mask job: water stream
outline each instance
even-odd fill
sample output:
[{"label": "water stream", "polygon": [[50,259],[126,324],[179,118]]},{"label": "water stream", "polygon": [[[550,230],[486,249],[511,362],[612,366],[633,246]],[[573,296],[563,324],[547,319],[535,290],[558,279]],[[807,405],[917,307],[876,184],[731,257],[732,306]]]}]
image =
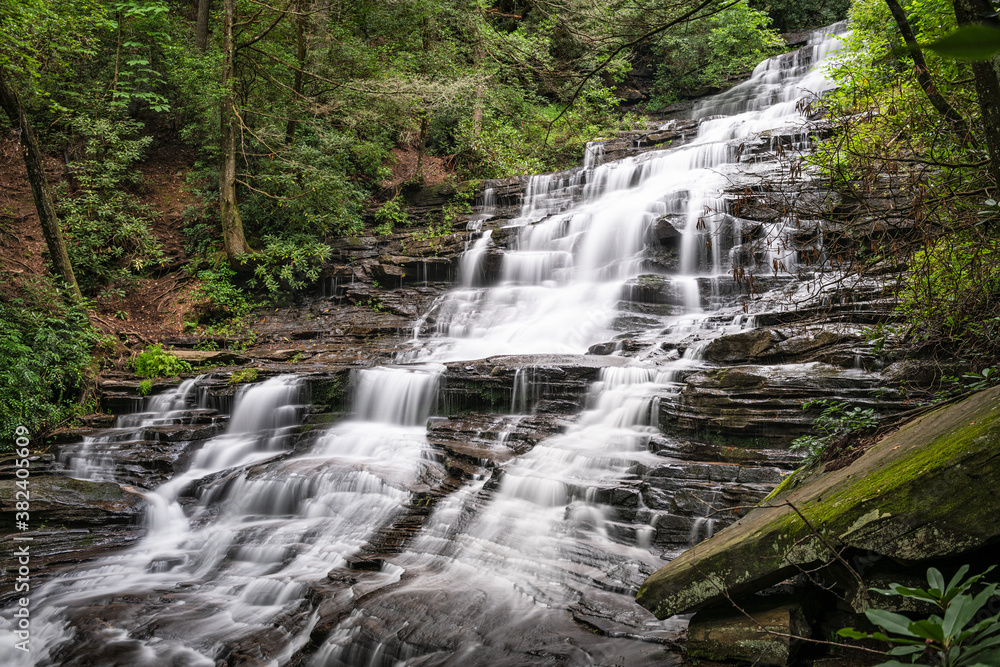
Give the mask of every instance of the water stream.
[{"label": "water stream", "polygon": [[[33,594],[32,656],[15,651],[6,637],[0,647],[2,664],[85,664],[160,665],[375,665],[670,664],[674,659],[662,643],[675,636],[678,625],[658,621],[631,600],[640,582],[663,562],[664,549],[652,545],[663,513],[647,507],[639,490],[641,475],[665,462],[651,450],[660,402],[679,390],[682,373],[702,364],[698,344],[673,358],[606,364],[587,394],[586,410],[526,451],[452,489],[444,458],[428,443],[427,419],[435,413],[446,363],[505,355],[584,355],[592,345],[616,339],[631,279],[651,273],[649,228],[668,214],[679,232],[680,273],[666,276],[679,296],[674,308],[653,317],[651,330],[681,334],[718,327],[702,287],[728,274],[741,241],[739,222],[727,214],[722,192],[739,166],[739,142],[768,129],[795,134],[803,123],[795,103],[830,87],[818,66],[837,41],[821,31],[806,49],[761,63],[747,82],[698,105],[699,130],[685,145],[605,163],[603,145],[588,145],[583,169],[531,177],[494,285],[481,267],[493,243],[490,230],[480,233],[462,260],[458,285],[435,303],[396,366],[361,370],[353,378],[352,416],[311,439],[295,439],[307,399],[300,379],[285,375],[247,388],[237,395],[227,424],[200,405],[197,379],[149,401],[143,413],[121,417],[115,429],[65,454],[68,475],[110,481],[121,473],[114,445],[143,440],[158,427],[200,423],[222,430],[192,453],[184,471],[147,494],[146,537],[133,547],[61,575]],[[509,416],[498,420],[495,442],[500,449],[534,409],[541,393],[528,362],[515,376]],[[755,262],[795,270],[798,261],[776,222]],[[715,521],[705,514],[679,531],[692,542],[711,534]],[[739,317],[726,325],[736,331],[748,323]],[[397,545],[376,553],[372,542]]]}]

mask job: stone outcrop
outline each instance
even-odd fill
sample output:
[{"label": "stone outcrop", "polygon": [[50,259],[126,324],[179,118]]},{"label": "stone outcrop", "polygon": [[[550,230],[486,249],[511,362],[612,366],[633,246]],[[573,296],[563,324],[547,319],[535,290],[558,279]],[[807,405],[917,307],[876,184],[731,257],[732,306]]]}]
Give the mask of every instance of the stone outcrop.
[{"label": "stone outcrop", "polygon": [[1000,511],[1000,458],[996,455],[1000,433],[1000,387],[978,393],[957,404],[936,409],[882,439],[851,465],[829,473],[814,469],[792,476],[762,505],[720,533],[689,550],[652,575],[640,589],[636,600],[662,618],[698,609],[715,602],[761,590],[805,568],[817,567],[834,561],[834,550],[851,547],[911,562],[958,556],[1000,540],[1000,526],[994,519]]},{"label": "stone outcrop", "polygon": [[738,660],[759,665],[785,667],[791,664],[803,643],[802,639],[811,637],[812,630],[802,605],[795,601],[785,599],[761,606],[744,609],[745,614],[735,610],[706,610],[693,616],[688,628],[687,651],[691,658],[726,662]]}]

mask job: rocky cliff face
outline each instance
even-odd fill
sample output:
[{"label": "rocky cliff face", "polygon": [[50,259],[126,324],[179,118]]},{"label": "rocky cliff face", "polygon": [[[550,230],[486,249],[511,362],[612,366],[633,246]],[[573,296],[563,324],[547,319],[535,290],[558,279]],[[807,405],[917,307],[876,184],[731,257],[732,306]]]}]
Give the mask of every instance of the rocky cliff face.
[{"label": "rocky cliff face", "polygon": [[[994,518],[1000,509],[998,445],[1000,439],[1000,388],[994,388],[922,415],[879,441],[849,466],[826,472],[824,463],[796,472],[760,505],[721,532],[684,553],[651,576],[639,590],[637,600],[662,618],[714,605],[730,610],[721,621],[718,613],[697,616],[691,630],[703,657],[742,657],[740,646],[753,641],[768,648],[784,641],[778,660],[764,664],[785,664],[791,656],[786,638],[765,635],[749,624],[739,608],[778,609],[783,601],[754,598],[753,594],[793,577],[798,581],[797,599],[821,599],[835,591],[843,606],[860,613],[874,605],[882,608],[899,603],[882,597],[874,601],[864,586],[911,580],[916,572],[934,564],[952,571],[958,562],[981,560],[1000,538],[1000,530]],[[808,639],[814,634],[799,605],[792,610],[801,617],[791,634]],[[822,613],[833,614],[833,597]],[[821,623],[817,612],[811,620]]]},{"label": "rocky cliff face", "polygon": [[[758,515],[745,516],[801,463],[786,445],[810,427],[804,403],[816,399],[842,400],[889,417],[924,395],[935,370],[907,359],[893,341],[873,341],[868,327],[893,317],[877,281],[845,282],[843,274],[809,264],[817,251],[837,244],[835,216],[850,206],[807,173],[789,173],[790,159],[825,129],[778,130],[721,143],[714,154],[729,180],[713,198],[679,185],[637,218],[635,245],[608,261],[599,243],[592,249],[593,275],[627,266],[627,276],[606,295],[613,312],[599,332],[573,352],[433,356],[427,338],[467,339],[476,326],[501,328],[518,315],[521,294],[559,287],[585,243],[583,232],[552,231],[566,247],[531,250],[531,236],[588,215],[579,208],[605,191],[630,192],[664,153],[690,143],[699,121],[680,119],[590,146],[585,166],[559,174],[415,190],[408,195],[412,218],[437,221],[433,229],[339,239],[318,291],[267,314],[242,341],[238,351],[203,352],[191,338],[167,341],[203,367],[201,377],[154,383],[151,397],[141,397],[137,378],[108,376],[101,385],[103,406],[120,421],[62,433],[42,472],[52,490],[89,509],[52,508],[51,520],[90,538],[119,530],[122,544],[156,528],[134,523],[144,495],[169,499],[194,520],[187,527],[195,541],[225,520],[219,539],[232,540],[211,568],[216,600],[183,578],[172,591],[171,603],[185,604],[186,620],[162,617],[158,589],[118,587],[113,601],[89,597],[65,613],[78,633],[57,657],[65,662],[141,656],[151,631],[189,635],[219,619],[280,606],[262,625],[249,622],[196,646],[231,664],[310,664],[316,656],[349,664],[446,658],[466,646],[481,664],[607,663],[660,664],[679,637],[678,626],[660,624],[631,597],[665,560],[683,566],[712,534],[729,535]],[[277,579],[259,571],[260,562],[279,570],[294,563],[323,567],[274,594]],[[797,628],[813,622],[811,609],[762,609],[762,623]],[[195,556],[149,562],[148,574],[183,572]],[[283,400],[236,416],[252,395],[280,390]],[[820,547],[808,540],[794,547],[799,565],[813,563]],[[490,297],[497,308],[488,322],[462,318]],[[468,214],[442,222],[474,189],[478,206]],[[580,308],[573,321],[550,324],[573,334],[593,314]],[[710,201],[707,223],[687,214],[690,201]],[[616,247],[631,219],[611,228],[602,245]],[[104,623],[112,622],[131,638],[112,647]],[[38,544],[51,553],[66,553],[62,533]],[[690,575],[690,585],[708,602],[713,588]],[[415,624],[414,607],[443,622]],[[726,625],[715,624],[702,638],[715,643]],[[790,640],[772,659],[785,661],[794,651]],[[600,170],[601,162],[626,157],[636,160]],[[349,556],[325,560],[332,543]],[[250,429],[267,416],[281,423]],[[660,615],[679,607],[650,604]],[[643,602],[662,585],[643,587]],[[63,483],[65,472],[89,479]],[[496,576],[473,591],[470,582]],[[553,530],[531,534],[538,522]]]}]

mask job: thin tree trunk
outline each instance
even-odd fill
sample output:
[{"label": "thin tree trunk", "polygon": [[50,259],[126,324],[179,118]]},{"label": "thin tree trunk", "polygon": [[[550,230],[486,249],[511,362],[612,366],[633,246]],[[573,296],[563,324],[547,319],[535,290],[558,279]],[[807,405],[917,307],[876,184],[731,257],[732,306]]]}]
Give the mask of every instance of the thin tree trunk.
[{"label": "thin tree trunk", "polygon": [[906,13],[897,0],[885,0],[902,35],[905,43],[909,48],[915,66],[917,81],[934,108],[943,116],[951,122],[956,132],[964,143],[971,138],[967,125],[962,117],[943,96],[937,88],[932,80],[928,66],[910,25]]},{"label": "thin tree trunk", "polygon": [[239,129],[236,108],[235,93],[233,89],[235,74],[234,60],[235,56],[235,47],[232,34],[235,12],[235,0],[224,0],[223,49],[223,87],[225,91],[220,110],[221,136],[220,145],[222,156],[219,180],[220,211],[225,251],[231,263],[235,263],[236,255],[252,252],[245,239],[242,221],[238,207],[236,195],[236,142]]},{"label": "thin tree trunk", "polygon": [[417,158],[416,171],[415,177],[419,183],[423,183],[423,176],[422,172],[424,153],[428,127],[428,120],[425,114],[420,118],[420,126],[417,150],[418,150]]},{"label": "thin tree trunk", "polygon": [[[473,114],[473,134],[478,137],[481,133],[483,116],[483,111],[484,89],[485,85],[482,81],[477,84],[475,95],[475,104]],[[477,43],[474,52],[475,66],[479,69],[485,57],[485,54],[481,36],[477,38]]]},{"label": "thin tree trunk", "polygon": [[[995,57],[988,61],[973,62],[971,66],[982,118],[983,134],[990,159],[989,170],[996,189],[992,192],[993,196],[1000,195],[1000,57]],[[995,17],[996,12],[989,0],[953,0],[957,24],[961,26],[979,23],[987,24],[1000,28],[1000,21]]]},{"label": "thin tree trunk", "polygon": [[[293,104],[297,102],[302,93],[303,79],[302,72],[305,68],[306,52],[306,18],[304,14],[304,0],[297,0],[296,9],[297,53],[297,68],[294,73],[293,89],[294,95]],[[286,128],[285,144],[290,144],[294,139],[297,122],[293,119],[289,119]]]},{"label": "thin tree trunk", "polygon": [[209,17],[211,0],[198,0],[197,13],[197,22],[195,36],[196,47],[204,53],[207,47]]},{"label": "thin tree trunk", "polygon": [[37,141],[16,92],[7,83],[4,70],[0,66],[0,105],[18,131],[23,151],[23,156],[37,211],[55,273],[65,282],[72,295],[78,299],[83,298],[73,271],[49,189]]}]

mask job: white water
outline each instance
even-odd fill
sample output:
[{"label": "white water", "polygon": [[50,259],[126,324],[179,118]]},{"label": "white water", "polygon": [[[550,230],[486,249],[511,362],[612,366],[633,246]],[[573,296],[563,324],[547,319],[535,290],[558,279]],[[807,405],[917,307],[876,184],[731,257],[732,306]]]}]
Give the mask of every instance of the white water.
[{"label": "white water", "polygon": [[[292,428],[301,421],[300,388],[295,378],[275,378],[238,395],[228,430],[193,453],[188,469],[148,495],[147,536],[133,548],[63,576],[33,594],[31,663],[4,636],[0,655],[5,664],[46,664],[49,652],[74,639],[73,610],[113,598],[169,595],[169,601],[151,606],[148,619],[108,619],[99,639],[131,665],[213,665],[231,643],[279,632],[283,649],[268,664],[283,664],[307,642],[318,616],[308,597],[311,582],[322,582],[407,509],[433,465],[424,424],[436,406],[443,361],[478,359],[496,355],[579,354],[619,333],[613,326],[626,281],[647,272],[648,228],[667,211],[683,216],[682,274],[674,277],[686,312],[663,319],[662,327],[695,332],[706,315],[697,278],[728,274],[732,218],[722,213],[722,195],[741,140],[764,129],[799,127],[795,101],[829,86],[821,74],[789,55],[760,65],[747,83],[699,106],[695,115],[705,119],[689,145],[601,165],[602,151],[590,148],[585,170],[531,177],[516,226],[517,246],[504,254],[499,285],[484,286],[479,264],[492,240],[488,232],[479,237],[462,262],[460,284],[433,307],[436,327],[430,338],[418,339],[400,361],[423,363],[358,371],[354,381],[354,418],[331,428],[304,451],[292,451]],[[633,365],[604,367],[589,395],[589,406],[572,426],[505,464],[495,477],[466,485],[440,503],[404,551],[378,572],[380,585],[400,584],[364,612],[357,608],[332,629],[312,658],[312,665],[365,664],[408,664],[410,655],[388,640],[408,626],[469,635],[455,659],[539,627],[556,627],[570,605],[596,593],[628,595],[660,558],[648,549],[655,518],[637,498],[634,522],[622,523],[611,508],[610,494],[637,494],[638,470],[657,461],[648,449],[658,421],[659,396],[672,391],[679,372],[698,363],[698,346],[690,346],[685,356],[657,367]],[[142,429],[148,420],[179,419],[190,404],[194,382],[149,405],[156,416],[125,420],[120,426]],[[527,367],[517,374],[511,412],[529,412],[539,392]],[[93,479],[113,476],[113,463],[90,449],[72,469]],[[396,629],[386,628],[376,650],[358,640],[384,617],[405,618]],[[794,270],[795,256],[775,243],[766,256]],[[462,606],[469,599],[489,599],[489,621]],[[817,37],[812,57],[827,53],[835,42]],[[711,530],[707,520],[692,525],[692,542]],[[434,606],[420,600],[427,590],[444,597]],[[421,573],[416,583],[404,584],[404,573]]]},{"label": "white water", "polygon": [[[726,214],[722,191],[730,184],[728,175],[734,171],[740,143],[765,130],[803,128],[805,122],[795,106],[799,100],[820,95],[832,85],[817,64],[835,48],[838,39],[817,34],[810,47],[760,63],[749,80],[698,105],[694,115],[704,119],[690,144],[597,166],[591,146],[586,169],[529,177],[520,217],[512,222],[517,232],[516,249],[504,253],[501,283],[488,288],[470,289],[483,246],[472,251],[462,264],[462,288],[451,292],[434,306],[435,338],[404,356],[407,361],[476,359],[496,355],[561,353],[578,354],[615,334],[610,328],[625,281],[649,271],[645,261],[649,228],[663,213],[677,213],[686,221],[681,248],[682,273],[676,278],[685,285],[688,311],[700,306],[690,278],[697,276],[724,276],[730,272],[730,251],[739,221]],[[785,220],[778,220],[764,231],[769,245],[760,261],[769,268],[777,261],[790,273],[798,268],[797,256],[785,239]]]}]

